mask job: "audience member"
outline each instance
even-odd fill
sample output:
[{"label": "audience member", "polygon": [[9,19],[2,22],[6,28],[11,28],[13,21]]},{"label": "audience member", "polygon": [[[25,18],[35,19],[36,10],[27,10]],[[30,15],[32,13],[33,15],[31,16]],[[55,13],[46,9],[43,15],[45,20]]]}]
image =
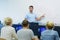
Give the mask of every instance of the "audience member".
[{"label": "audience member", "polygon": [[4,19],[6,20],[3,22],[5,22],[5,26],[1,29],[1,38],[3,38],[7,40],[12,40],[14,38],[17,40],[18,40],[15,30],[12,26],[12,19],[8,17]]},{"label": "audience member", "polygon": [[22,29],[17,32],[18,38],[18,40],[35,40],[35,37],[33,32],[30,28],[29,30],[29,22],[26,20],[25,19],[22,23],[23,27],[23,29]]},{"label": "audience member", "polygon": [[54,24],[52,21],[48,21],[46,25],[47,30],[43,31],[41,34],[41,40],[59,40],[59,37],[58,32],[53,30]]}]

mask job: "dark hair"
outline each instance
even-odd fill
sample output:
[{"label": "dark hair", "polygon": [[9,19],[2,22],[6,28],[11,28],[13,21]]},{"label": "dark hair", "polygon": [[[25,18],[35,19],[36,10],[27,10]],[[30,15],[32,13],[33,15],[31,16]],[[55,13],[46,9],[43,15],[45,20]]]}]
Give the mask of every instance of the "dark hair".
[{"label": "dark hair", "polygon": [[22,25],[23,27],[27,27],[29,23],[27,20],[23,20]]},{"label": "dark hair", "polygon": [[32,5],[30,6],[28,7],[30,7],[34,8],[33,7]]}]

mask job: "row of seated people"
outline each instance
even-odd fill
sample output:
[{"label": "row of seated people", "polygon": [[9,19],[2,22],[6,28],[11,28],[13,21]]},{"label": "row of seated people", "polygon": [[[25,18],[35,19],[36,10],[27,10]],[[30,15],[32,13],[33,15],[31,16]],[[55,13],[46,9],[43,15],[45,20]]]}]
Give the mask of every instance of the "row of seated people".
[{"label": "row of seated people", "polygon": [[23,28],[17,32],[17,35],[15,31],[15,30],[12,26],[12,19],[8,17],[7,18],[6,17],[4,21],[5,25],[1,30],[1,35],[0,40],[14,40],[12,39],[18,40],[59,40],[59,36],[57,31],[52,30],[54,26],[54,23],[52,21],[48,21],[46,25],[47,30],[43,31],[41,34],[41,35],[40,39],[37,39],[39,38],[35,35],[34,34],[32,30],[30,29],[29,28],[29,22],[27,20],[23,20],[22,24]]}]

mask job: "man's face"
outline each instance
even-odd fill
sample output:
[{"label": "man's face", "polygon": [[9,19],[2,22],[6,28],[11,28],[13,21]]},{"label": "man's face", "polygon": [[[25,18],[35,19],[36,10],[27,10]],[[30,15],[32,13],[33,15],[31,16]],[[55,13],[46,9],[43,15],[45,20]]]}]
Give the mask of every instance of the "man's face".
[{"label": "man's face", "polygon": [[33,8],[31,7],[29,7],[29,11],[32,12],[33,12]]}]

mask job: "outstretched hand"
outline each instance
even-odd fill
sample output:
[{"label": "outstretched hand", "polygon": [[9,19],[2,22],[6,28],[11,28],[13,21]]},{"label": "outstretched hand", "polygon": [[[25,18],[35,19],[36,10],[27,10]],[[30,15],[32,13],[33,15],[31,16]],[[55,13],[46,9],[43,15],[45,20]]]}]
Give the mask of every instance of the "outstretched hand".
[{"label": "outstretched hand", "polygon": [[35,19],[38,21],[40,21],[44,16],[45,18],[45,12],[43,15],[38,18]]},{"label": "outstretched hand", "polygon": [[40,17],[45,17],[45,12],[44,14]]}]

